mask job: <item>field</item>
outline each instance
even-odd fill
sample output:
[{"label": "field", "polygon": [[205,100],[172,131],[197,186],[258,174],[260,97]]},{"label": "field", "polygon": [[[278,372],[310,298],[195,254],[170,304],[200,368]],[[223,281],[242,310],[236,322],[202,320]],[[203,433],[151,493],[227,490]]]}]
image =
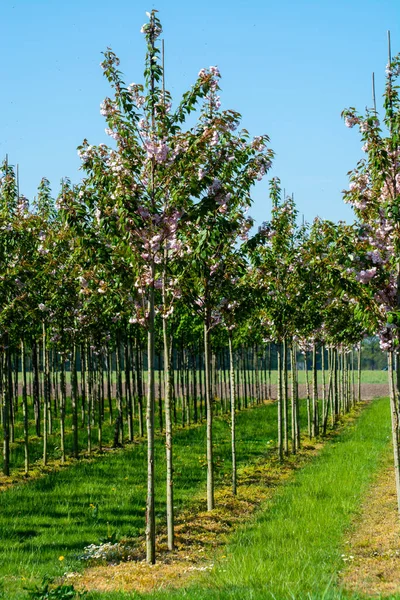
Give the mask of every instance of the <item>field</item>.
[{"label": "field", "polygon": [[[0,600],[371,600],[375,598],[400,600],[399,534],[400,492],[400,54],[393,57],[390,31],[381,116],[373,77],[373,109],[342,108],[333,104],[350,90],[373,37],[365,34],[354,55],[343,49],[367,17],[375,22],[379,12],[360,5],[356,19],[337,13],[337,21],[352,25],[334,38],[330,13],[319,24],[320,10],[339,10],[337,3],[319,3],[310,37],[293,15],[308,3],[291,2],[280,28],[268,17],[284,3],[254,3],[246,35],[263,41],[258,72],[252,70],[259,53],[249,54],[240,19],[216,52],[222,61],[243,58],[242,69],[231,66],[231,90],[249,104],[253,125],[222,100],[223,77],[217,62],[201,68],[193,48],[200,32],[203,51],[210,34],[221,44],[220,33],[241,3],[209,3],[210,26],[189,28],[186,21],[198,7],[169,2],[168,11],[181,5],[176,32],[166,54],[159,9],[151,9],[141,29],[144,62],[137,71],[136,46],[129,36],[125,75],[120,57],[107,41],[100,65],[109,92],[99,106],[106,127],[86,116],[84,88],[102,90],[91,79],[88,42],[117,19],[117,41],[138,5],[124,2],[66,3],[57,11],[43,3],[13,2],[3,10],[19,24],[13,35],[5,22],[4,72],[11,67],[12,79],[0,96],[5,123],[11,106],[14,123],[5,142],[41,167],[56,163],[64,121],[79,158],[78,181],[63,175],[57,192],[44,174],[30,199],[22,193],[24,173],[6,148],[0,174]],[[306,181],[315,189],[316,210],[332,208],[330,193],[340,188],[329,152],[342,159],[350,153],[335,133],[326,128],[327,113],[340,114],[346,127],[357,131],[363,158],[342,166],[349,182],[341,196],[351,212],[350,221],[305,217]],[[277,175],[272,138],[305,122],[295,151],[294,139],[279,145],[279,157],[289,151],[288,171]],[[40,129],[31,134],[38,146],[25,153],[28,134],[16,125],[28,116]],[[38,156],[49,118],[54,162]],[[313,38],[312,57],[321,62],[299,61],[307,37]],[[18,40],[25,51],[19,68],[8,48]],[[249,213],[260,190],[264,197],[258,223]],[[350,71],[340,74],[340,84],[330,79],[336,59]],[[303,32],[299,46],[282,60],[296,30]],[[324,86],[335,83],[324,110],[318,106]],[[278,121],[268,101],[275,92],[282,116]],[[285,188],[298,168],[300,191]],[[182,79],[195,58],[196,67],[191,83]],[[68,82],[68,100],[61,94],[60,80]],[[312,77],[304,78],[305,63],[314,65]],[[187,90],[174,99],[168,87]],[[315,65],[322,74],[328,65],[329,77],[315,77]],[[274,115],[271,139],[264,130]],[[313,97],[302,103],[315,79]],[[73,15],[74,24],[66,28],[65,15]],[[309,118],[293,109],[314,110]],[[296,67],[302,92],[297,99]],[[262,98],[262,115],[253,109]],[[335,38],[331,54],[324,45]]]},{"label": "field", "polygon": [[[389,443],[389,408],[387,400],[376,400],[346,417],[335,434],[316,446],[304,439],[304,455],[287,457],[289,472],[276,461],[276,402],[253,406],[239,413],[237,418],[238,466],[238,501],[247,501],[248,517],[238,519],[216,512],[215,519],[223,524],[213,539],[211,533],[200,539],[203,554],[193,553],[191,546],[200,543],[196,537],[186,546],[184,533],[177,554],[160,582],[144,572],[143,536],[145,525],[144,475],[146,463],[146,445],[139,440],[123,449],[112,450],[40,475],[38,468],[31,481],[13,485],[1,494],[0,534],[2,539],[0,568],[3,597],[18,600],[37,590],[37,598],[45,598],[46,579],[55,583],[49,587],[67,592],[71,584],[79,591],[85,581],[92,591],[99,586],[102,592],[90,591],[88,598],[109,600],[142,597],[157,598],[293,598],[351,598],[350,592],[340,591],[338,575],[343,565],[346,537],[359,510],[360,502],[377,470]],[[205,493],[206,467],[204,452],[205,423],[177,430],[175,434],[175,502],[179,530],[181,513],[185,519],[195,511],[206,531]],[[223,415],[215,419],[214,436],[217,486],[226,502],[232,468],[228,416]],[[164,442],[162,434],[156,436],[156,512],[161,575],[165,559],[165,521]],[[87,560],[90,544],[103,549],[103,559]],[[306,402],[301,401],[302,428],[306,427]],[[105,544],[116,544],[114,553],[104,553]],[[113,585],[121,586],[131,592],[112,591]],[[123,575],[112,572],[124,566]],[[377,383],[375,373],[368,380]],[[124,562],[129,554],[134,562]],[[171,586],[167,592],[160,591],[166,586]],[[182,553],[187,556],[182,567]],[[259,495],[261,504],[252,497]],[[268,475],[262,476],[262,467]]]}]

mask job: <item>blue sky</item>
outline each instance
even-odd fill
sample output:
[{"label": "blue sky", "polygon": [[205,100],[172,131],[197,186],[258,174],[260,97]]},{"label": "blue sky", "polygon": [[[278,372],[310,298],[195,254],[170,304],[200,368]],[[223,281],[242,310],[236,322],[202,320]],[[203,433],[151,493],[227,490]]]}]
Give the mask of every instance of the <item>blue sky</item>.
[{"label": "blue sky", "polygon": [[[10,163],[19,164],[21,192],[32,199],[42,175],[50,179],[55,194],[64,175],[76,182],[80,180],[79,163],[76,148],[85,137],[93,144],[109,141],[104,132],[105,123],[99,113],[99,104],[110,91],[100,69],[101,51],[111,46],[120,58],[127,83],[141,81],[145,48],[140,28],[147,19],[145,12],[156,7],[163,25],[166,53],[166,85],[176,100],[194,81],[200,68],[218,64],[222,74],[222,107],[239,111],[243,117],[242,124],[253,135],[268,133],[276,157],[271,175],[279,176],[286,191],[294,194],[300,212],[308,221],[317,215],[326,219],[352,221],[352,212],[342,201],[341,192],[347,182],[347,173],[362,155],[358,132],[346,128],[340,118],[342,108],[354,106],[362,110],[371,104],[371,73],[376,74],[378,108],[382,96],[387,55],[386,30],[391,29],[393,55],[400,50],[400,0],[338,0],[334,1],[298,0],[255,0],[251,3],[239,0],[207,0],[197,3],[180,0],[113,0],[70,0],[66,2],[51,0],[10,0],[1,7],[0,53],[2,57],[0,107],[0,158],[8,152]],[[255,189],[252,215],[259,223],[269,218],[268,184],[266,180]]]}]

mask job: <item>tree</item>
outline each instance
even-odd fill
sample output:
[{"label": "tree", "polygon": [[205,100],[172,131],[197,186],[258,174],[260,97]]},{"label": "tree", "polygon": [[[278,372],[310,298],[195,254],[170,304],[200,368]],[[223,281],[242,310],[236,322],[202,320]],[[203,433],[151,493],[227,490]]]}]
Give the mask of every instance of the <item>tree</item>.
[{"label": "tree", "polygon": [[363,243],[363,252],[355,258],[354,270],[356,279],[370,289],[379,310],[379,333],[381,349],[388,351],[388,371],[392,420],[392,431],[398,506],[400,512],[400,368],[394,373],[393,358],[396,354],[398,363],[400,348],[400,165],[399,157],[400,115],[400,103],[399,88],[394,84],[400,73],[400,54],[392,60],[390,56],[386,72],[386,84],[384,98],[384,114],[383,123],[386,129],[381,129],[376,109],[368,110],[365,115],[358,114],[354,107],[343,111],[345,122],[348,127],[358,126],[364,143],[363,149],[367,157],[359,161],[355,169],[350,172],[350,186],[344,195],[345,200],[352,205],[362,226],[361,239]]}]

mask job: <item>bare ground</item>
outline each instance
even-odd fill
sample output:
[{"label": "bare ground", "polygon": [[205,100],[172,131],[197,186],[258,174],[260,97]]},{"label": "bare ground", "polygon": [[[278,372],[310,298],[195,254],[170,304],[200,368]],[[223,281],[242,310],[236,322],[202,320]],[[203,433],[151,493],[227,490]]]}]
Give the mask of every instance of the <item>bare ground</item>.
[{"label": "bare ground", "polygon": [[347,590],[364,594],[369,597],[384,597],[400,592],[400,526],[397,505],[392,452],[388,451],[378,477],[365,500],[361,513],[355,525],[354,531],[347,542],[345,554],[343,557],[346,567],[342,573],[341,584]]}]

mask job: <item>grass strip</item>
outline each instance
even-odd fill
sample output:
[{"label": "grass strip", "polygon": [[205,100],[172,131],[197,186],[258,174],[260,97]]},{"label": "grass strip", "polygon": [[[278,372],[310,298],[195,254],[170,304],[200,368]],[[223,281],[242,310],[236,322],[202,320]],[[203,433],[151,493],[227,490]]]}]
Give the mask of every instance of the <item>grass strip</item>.
[{"label": "grass strip", "polygon": [[388,399],[381,399],[370,404],[355,422],[325,446],[318,457],[297,473],[266,505],[264,511],[234,534],[224,550],[224,557],[217,559],[214,569],[195,584],[185,589],[157,591],[149,595],[114,593],[89,594],[90,600],[121,600],[125,598],[149,598],[157,600],[190,598],[194,600],[334,600],[359,597],[340,590],[337,584],[338,574],[343,566],[344,541],[353,519],[360,509],[362,498],[379,464],[390,438],[390,417]]}]

